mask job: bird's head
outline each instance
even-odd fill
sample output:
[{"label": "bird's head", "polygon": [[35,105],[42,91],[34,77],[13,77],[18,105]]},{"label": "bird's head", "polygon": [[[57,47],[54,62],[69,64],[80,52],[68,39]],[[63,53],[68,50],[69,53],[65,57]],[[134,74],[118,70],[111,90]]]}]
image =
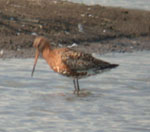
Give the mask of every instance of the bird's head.
[{"label": "bird's head", "polygon": [[40,52],[44,51],[42,50],[44,49],[48,47],[49,47],[49,42],[47,38],[43,37],[39,37],[35,38],[33,45],[34,48],[35,46],[36,50],[38,50]]},{"label": "bird's head", "polygon": [[45,48],[50,48],[48,39],[47,39],[43,37],[39,37],[35,38],[35,39],[33,43],[33,47],[35,47],[36,48],[35,59],[33,67],[31,76],[33,76],[33,75],[36,65],[39,55],[39,53],[42,53]]}]

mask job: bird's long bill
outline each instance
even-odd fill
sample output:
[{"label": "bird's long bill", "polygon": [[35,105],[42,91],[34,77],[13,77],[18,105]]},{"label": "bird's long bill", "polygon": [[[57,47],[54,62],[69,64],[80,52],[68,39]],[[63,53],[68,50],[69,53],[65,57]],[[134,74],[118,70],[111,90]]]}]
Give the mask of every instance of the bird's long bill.
[{"label": "bird's long bill", "polygon": [[32,71],[31,76],[33,76],[33,72],[34,73],[37,62],[39,56],[39,52],[40,51],[36,50],[35,59]]}]

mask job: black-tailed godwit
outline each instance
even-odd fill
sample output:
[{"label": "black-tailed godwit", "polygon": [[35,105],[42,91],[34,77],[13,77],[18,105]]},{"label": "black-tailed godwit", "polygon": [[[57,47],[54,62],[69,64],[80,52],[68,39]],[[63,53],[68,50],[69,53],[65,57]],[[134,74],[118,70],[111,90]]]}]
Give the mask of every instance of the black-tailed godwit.
[{"label": "black-tailed godwit", "polygon": [[114,68],[118,66],[118,64],[111,64],[105,61],[98,59],[95,58],[90,54],[85,53],[73,50],[74,49],[66,48],[60,48],[52,49],[49,42],[47,38],[41,37],[37,37],[34,41],[33,45],[36,49],[35,60],[32,72],[32,77],[33,75],[38,58],[40,53],[41,53],[43,57],[47,62],[50,67],[56,72],[57,72],[62,75],[73,78],[73,82],[75,90],[74,91],[74,95],[76,92],[79,96],[79,91],[80,91],[78,79],[93,75],[100,73],[106,70],[108,70]]}]

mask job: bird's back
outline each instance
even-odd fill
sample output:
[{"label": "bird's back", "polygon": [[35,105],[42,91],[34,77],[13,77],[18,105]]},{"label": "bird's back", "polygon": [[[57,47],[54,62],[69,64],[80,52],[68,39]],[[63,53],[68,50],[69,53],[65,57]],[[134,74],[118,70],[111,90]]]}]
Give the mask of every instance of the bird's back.
[{"label": "bird's back", "polygon": [[66,49],[62,55],[62,60],[70,69],[72,71],[75,73],[80,74],[81,72],[81,76],[88,76],[93,75],[98,73],[103,72],[110,69],[114,68],[118,66],[118,64],[111,64],[105,61],[98,59],[94,58],[91,54],[88,54],[81,52],[76,51],[71,49],[67,49],[67,51]]}]

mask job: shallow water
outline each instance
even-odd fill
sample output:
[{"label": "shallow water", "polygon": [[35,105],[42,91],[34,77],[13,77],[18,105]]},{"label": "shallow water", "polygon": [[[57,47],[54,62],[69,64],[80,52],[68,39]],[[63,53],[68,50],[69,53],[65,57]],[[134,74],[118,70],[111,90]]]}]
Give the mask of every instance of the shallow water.
[{"label": "shallow water", "polygon": [[101,57],[107,61],[120,64],[121,65],[117,68],[99,75],[80,80],[80,86],[84,94],[80,97],[73,95],[73,87],[72,80],[68,79],[57,74],[50,70],[45,61],[41,59],[38,62],[33,79],[31,76],[31,72],[33,64],[33,59],[12,59],[0,60],[1,67],[0,68],[0,132],[149,132],[150,130],[150,58],[150,52],[139,52],[137,53],[127,53],[123,54],[115,53],[105,55]]},{"label": "shallow water", "polygon": [[150,1],[148,0],[67,0],[73,2],[82,3],[90,5],[98,4],[106,6],[110,6],[121,7],[135,9],[150,10]]}]

